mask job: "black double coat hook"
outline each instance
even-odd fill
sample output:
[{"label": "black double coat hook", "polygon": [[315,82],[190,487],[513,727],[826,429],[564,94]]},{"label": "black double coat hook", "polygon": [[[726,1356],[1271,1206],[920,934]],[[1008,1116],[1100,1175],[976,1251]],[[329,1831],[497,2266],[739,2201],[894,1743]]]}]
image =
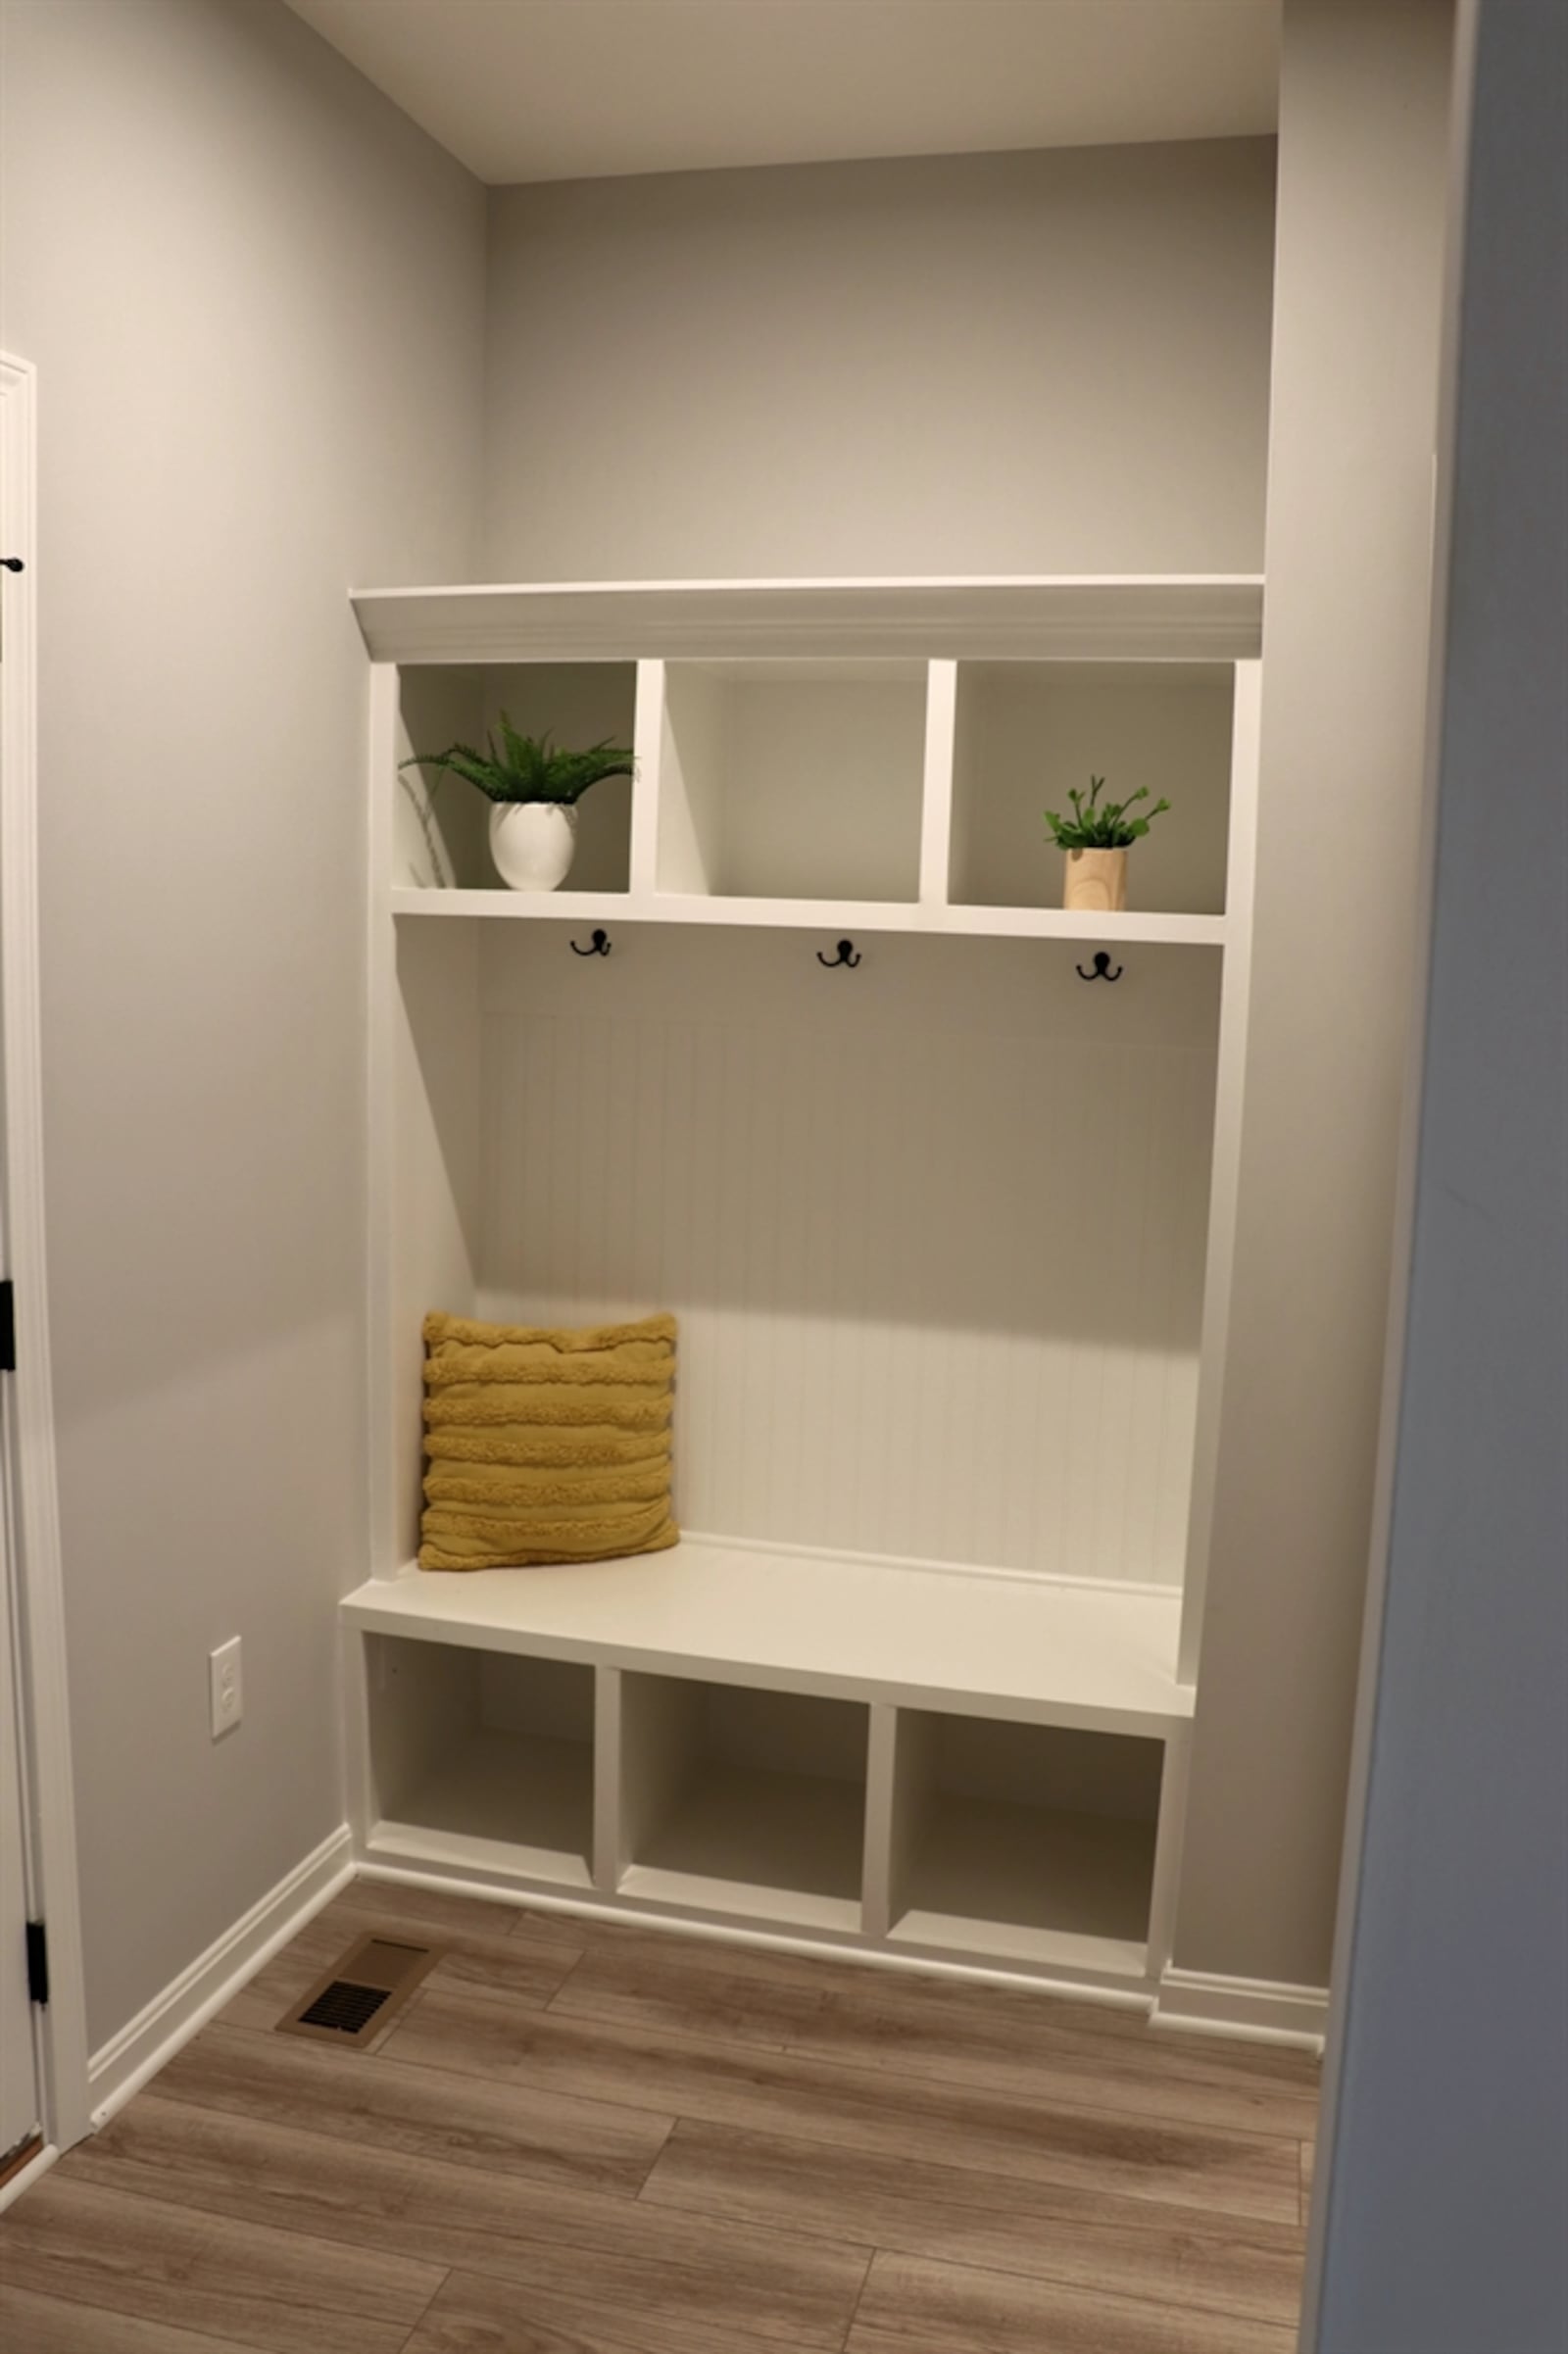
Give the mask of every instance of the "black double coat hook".
[{"label": "black double coat hook", "polygon": [[606,956],[612,953],[612,944],[605,930],[597,927],[591,934],[591,945],[585,948],[580,946],[574,941],[568,942],[573,954],[582,956]]},{"label": "black double coat hook", "polygon": [[1087,982],[1099,979],[1114,982],[1121,977],[1124,967],[1118,964],[1114,970],[1110,970],[1110,958],[1107,952],[1102,951],[1095,954],[1092,960],[1092,969],[1087,972],[1081,964],[1075,967],[1079,977]]},{"label": "black double coat hook", "polygon": [[817,962],[827,968],[832,969],[841,966],[853,968],[861,962],[860,954],[855,950],[853,942],[844,938],[837,943],[837,954],[831,957],[817,951]]}]

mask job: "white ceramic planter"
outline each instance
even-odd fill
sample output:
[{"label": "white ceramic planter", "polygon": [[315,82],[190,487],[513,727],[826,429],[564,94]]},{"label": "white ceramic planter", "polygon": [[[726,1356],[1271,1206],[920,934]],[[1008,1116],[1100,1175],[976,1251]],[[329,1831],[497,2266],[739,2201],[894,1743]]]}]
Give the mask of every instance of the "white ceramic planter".
[{"label": "white ceramic planter", "polygon": [[575,807],[555,803],[493,804],[489,820],[489,839],[492,858],[503,880],[512,889],[522,891],[550,891],[558,888],[568,874],[576,846],[577,812]]}]

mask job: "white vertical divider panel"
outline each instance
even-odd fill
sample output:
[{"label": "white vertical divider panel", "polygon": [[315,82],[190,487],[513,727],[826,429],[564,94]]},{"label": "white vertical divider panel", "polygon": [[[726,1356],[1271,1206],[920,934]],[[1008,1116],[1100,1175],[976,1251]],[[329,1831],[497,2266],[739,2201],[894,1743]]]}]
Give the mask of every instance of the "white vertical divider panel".
[{"label": "white vertical divider panel", "polygon": [[892,1853],[898,1712],[892,1704],[872,1703],[869,1708],[864,1845],[862,1875],[862,1929],[867,1937],[886,1938],[890,1928],[894,1870]]},{"label": "white vertical divider panel", "polygon": [[1151,1978],[1156,1981],[1170,1960],[1179,1882],[1191,1747],[1191,1727],[1184,1725],[1170,1732],[1165,1738],[1149,1930],[1149,1965]]},{"label": "white vertical divider panel", "polygon": [[392,1016],[392,1245],[386,1286],[390,1308],[380,1369],[391,1420],[389,1550],[379,1556],[375,1574],[394,1575],[413,1555],[417,1540],[422,1463],[422,1321],[433,1308],[466,1316],[475,1313],[480,1253],[481,1045],[479,987],[481,926],[469,921],[406,925],[396,939]]},{"label": "white vertical divider panel", "polygon": [[957,662],[934,661],[928,664],[919,889],[921,905],[944,906],[948,904],[954,800]]},{"label": "white vertical divider panel", "polygon": [[662,661],[646,660],[637,663],[634,744],[635,771],[632,788],[630,890],[633,895],[651,895],[658,887],[661,796],[663,788],[663,749],[665,726],[666,664]]},{"label": "white vertical divider panel", "polygon": [[887,1709],[894,1726],[890,1733],[890,1777],[888,1781],[888,1870],[877,1896],[885,1906],[885,1924],[878,1935],[889,1935],[906,1913],[911,1897],[911,1877],[925,1833],[935,1769],[935,1744],[930,1718],[910,1709]]},{"label": "white vertical divider panel", "polygon": [[369,1575],[391,1577],[407,1560],[398,1511],[400,1450],[393,1379],[392,1272],[395,1247],[395,1088],[397,998],[395,920],[390,909],[393,873],[393,786],[396,770],[400,672],[395,664],[378,661],[370,665],[368,762],[369,876],[367,914],[368,1011],[368,1015],[367,1225],[368,1434]]},{"label": "white vertical divider panel", "polygon": [[649,1839],[674,1811],[692,1772],[697,1749],[705,1688],[653,1676],[623,1673],[620,1678],[616,1807],[612,1888],[624,1870],[639,1858]]},{"label": "white vertical divider panel", "polygon": [[625,1779],[622,1763],[622,1703],[624,1679],[619,1669],[600,1664],[595,1669],[594,1703],[594,1795],[592,1878],[597,1891],[612,1896],[617,1888],[623,1864],[621,1794]]},{"label": "white vertical divider panel", "polygon": [[872,1707],[868,1770],[866,1858],[862,1923],[868,1937],[887,1937],[908,1906],[910,1873],[923,1833],[933,1770],[931,1726],[923,1716],[886,1704]]},{"label": "white vertical divider panel", "polygon": [[662,701],[657,760],[658,788],[654,889],[674,894],[705,896],[716,889],[720,875],[724,810],[722,801],[722,687],[716,675],[695,664],[662,665]]},{"label": "white vertical divider panel", "polygon": [[338,1679],[343,1707],[345,1786],[345,1812],[357,1853],[363,1854],[374,1823],[371,1769],[372,1708],[369,1688],[369,1657],[374,1642],[356,1627],[339,1628]]},{"label": "white vertical divider panel", "polygon": [[396,796],[399,759],[409,752],[397,666],[373,663],[369,695],[368,790],[367,1296],[370,1575],[384,1580],[406,1569],[417,1544],[421,1461],[422,1317],[433,1307],[467,1315],[474,1311],[478,1258],[480,1108],[479,927],[471,921],[399,927],[390,896],[398,874]]},{"label": "white vertical divider panel", "polygon": [[1259,774],[1261,662],[1254,660],[1236,663],[1226,911],[1202,1320],[1178,1674],[1184,1684],[1196,1682],[1210,1547],[1233,1278],[1250,983]]}]

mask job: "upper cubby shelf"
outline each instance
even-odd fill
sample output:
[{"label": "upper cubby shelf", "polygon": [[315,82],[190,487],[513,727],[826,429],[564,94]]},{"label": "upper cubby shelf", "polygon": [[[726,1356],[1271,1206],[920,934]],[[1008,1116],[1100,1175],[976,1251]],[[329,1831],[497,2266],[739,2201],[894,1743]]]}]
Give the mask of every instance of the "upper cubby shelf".
[{"label": "upper cubby shelf", "polygon": [[371,658],[394,663],[505,663],[511,662],[608,662],[662,658],[699,660],[760,654],[810,659],[1015,658],[1235,661],[1255,658],[1260,651],[1263,584],[1258,574],[1050,576],[799,581],[710,581],[464,586],[362,591],[352,601]]},{"label": "upper cubby shelf", "polygon": [[[377,706],[391,723],[376,762],[378,794],[399,778],[379,874],[394,914],[767,926],[1215,947],[1225,945],[1237,664],[1256,652],[1262,592],[1256,579],[729,583],[379,592],[355,600],[369,646],[386,663]],[[500,891],[478,796],[408,768],[409,755],[480,740],[504,711],[526,733],[580,747],[609,740],[635,748],[635,779],[609,779],[584,798],[567,886],[556,892]],[[1044,812],[1101,772],[1120,799],[1142,786],[1174,809],[1135,851],[1130,910],[1064,910],[1062,855],[1049,841]]]}]

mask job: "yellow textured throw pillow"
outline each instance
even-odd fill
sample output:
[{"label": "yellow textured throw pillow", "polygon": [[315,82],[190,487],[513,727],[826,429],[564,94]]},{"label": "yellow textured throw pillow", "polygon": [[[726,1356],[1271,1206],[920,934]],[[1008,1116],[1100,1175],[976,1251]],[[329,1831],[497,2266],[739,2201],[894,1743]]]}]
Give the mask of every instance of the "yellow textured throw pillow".
[{"label": "yellow textured throw pillow", "polygon": [[671,1315],[579,1331],[500,1326],[434,1312],[425,1318],[425,1475],[420,1568],[466,1570],[604,1559],[668,1547],[679,1540],[671,1509],[671,1438],[676,1324]]}]

